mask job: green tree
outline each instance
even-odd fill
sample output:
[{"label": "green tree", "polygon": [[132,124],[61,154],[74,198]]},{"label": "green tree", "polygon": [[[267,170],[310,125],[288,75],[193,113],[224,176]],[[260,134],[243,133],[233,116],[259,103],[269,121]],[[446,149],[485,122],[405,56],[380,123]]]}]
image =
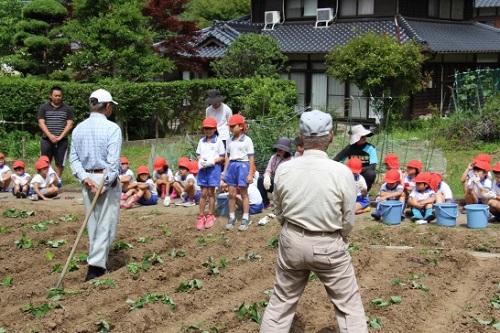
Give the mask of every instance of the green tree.
[{"label": "green tree", "polygon": [[249,33],[240,35],[227,49],[223,58],[212,62],[211,66],[218,77],[227,78],[240,78],[256,76],[268,77],[277,76],[284,69],[284,65],[288,58],[282,54],[279,45],[274,39],[266,35]]},{"label": "green tree", "polygon": [[13,53],[14,44],[13,43],[13,32],[17,23],[21,20],[22,16],[22,5],[21,0],[0,0],[0,56],[4,56]]},{"label": "green tree", "polygon": [[[379,35],[373,31],[349,41],[347,45],[338,47],[326,55],[327,74],[339,80],[352,83],[361,89],[366,97],[372,96],[377,97],[383,96],[397,98],[397,102],[392,107],[401,109],[408,99],[409,94],[417,92],[423,88],[424,76],[422,66],[426,58],[421,52],[421,46],[411,40],[401,46],[396,39],[387,34]],[[379,105],[379,112],[384,119],[391,102],[386,100]]]},{"label": "green tree", "polygon": [[73,54],[67,56],[65,60],[77,80],[83,80],[92,81],[103,78],[120,78],[137,81],[147,80],[156,74],[171,71],[173,67],[172,62],[155,54],[151,48],[153,41],[153,33],[147,26],[147,19],[141,12],[144,7],[144,2],[137,0],[118,0],[111,2],[107,0],[76,0],[72,1],[73,9],[73,19],[68,21],[65,30],[71,37],[73,41],[78,41],[79,47]]},{"label": "green tree", "polygon": [[61,69],[63,62],[63,58],[69,48],[69,40],[62,34],[61,27],[67,15],[67,10],[62,4],[54,0],[34,0],[24,6],[22,10],[23,15],[23,19],[18,22],[15,27],[16,32],[14,36],[15,46],[15,51],[13,55],[3,58],[2,61],[12,66],[17,70],[26,74],[41,75],[48,75],[56,70]]},{"label": "green tree", "polygon": [[214,20],[230,20],[241,16],[250,14],[251,10],[251,0],[191,0],[185,12],[182,16],[187,19],[192,20],[198,20],[198,28],[203,28],[211,25]]}]

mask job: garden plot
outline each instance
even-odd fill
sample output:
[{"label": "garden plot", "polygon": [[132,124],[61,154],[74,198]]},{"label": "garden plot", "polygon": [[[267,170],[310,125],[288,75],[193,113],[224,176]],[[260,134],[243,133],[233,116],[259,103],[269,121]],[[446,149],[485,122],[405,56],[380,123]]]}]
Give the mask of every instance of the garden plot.
[{"label": "garden plot", "polygon": [[[244,233],[224,231],[225,219],[220,217],[212,229],[199,232],[195,227],[198,207],[141,207],[121,212],[117,236],[110,254],[110,273],[90,283],[83,282],[87,270],[85,259],[88,244],[85,235],[81,240],[61,288],[53,289],[83,220],[83,206],[78,204],[78,196],[73,200],[56,200],[48,202],[32,202],[7,196],[0,198],[0,215],[7,211],[6,217],[0,217],[0,331],[15,332],[256,332],[273,286],[279,226],[274,219],[262,228],[256,223],[263,214],[253,217],[254,223]],[[500,254],[500,227],[490,224],[487,229],[473,230],[465,228],[465,215],[460,215],[456,228],[447,228],[430,225],[415,226],[406,220],[401,225],[389,226],[374,222],[366,215],[357,216],[357,225],[350,237],[350,248],[371,332],[494,332],[500,317],[500,259],[494,256],[485,258],[470,255],[474,252]],[[291,332],[338,332],[332,307],[321,284],[315,275],[311,274],[309,283],[299,304]]]}]

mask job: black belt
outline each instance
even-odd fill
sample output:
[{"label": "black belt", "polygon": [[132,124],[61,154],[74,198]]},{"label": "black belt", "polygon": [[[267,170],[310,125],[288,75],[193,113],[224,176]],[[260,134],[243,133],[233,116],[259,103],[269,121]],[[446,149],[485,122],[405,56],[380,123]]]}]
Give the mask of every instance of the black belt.
[{"label": "black belt", "polygon": [[298,232],[304,234],[302,235],[315,236],[331,236],[337,234],[341,230],[333,231],[310,231],[292,223],[286,222],[286,226],[287,228]]},{"label": "black belt", "polygon": [[91,170],[85,169],[86,172],[89,173],[102,174],[104,170],[105,169],[97,169]]}]

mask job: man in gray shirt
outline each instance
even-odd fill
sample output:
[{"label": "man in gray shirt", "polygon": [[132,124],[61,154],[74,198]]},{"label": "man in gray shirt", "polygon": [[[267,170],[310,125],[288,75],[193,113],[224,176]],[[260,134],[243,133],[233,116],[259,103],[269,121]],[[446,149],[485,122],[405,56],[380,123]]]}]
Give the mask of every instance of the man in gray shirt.
[{"label": "man in gray shirt", "polygon": [[[352,172],[344,165],[329,159],[326,150],[333,139],[332,120],[331,115],[317,110],[302,113],[300,121],[300,139],[305,149],[303,156],[280,165],[276,171],[274,192],[275,214],[283,227],[280,236],[274,291],[264,315],[260,329],[260,333],[269,333],[290,332],[298,301],[308,282],[310,272],[314,271],[324,285],[330,300],[333,304],[340,332],[368,333],[365,314],[350,255],[347,250],[348,246],[347,237],[354,225],[356,193]],[[314,195],[305,195],[304,188],[314,188]]]}]

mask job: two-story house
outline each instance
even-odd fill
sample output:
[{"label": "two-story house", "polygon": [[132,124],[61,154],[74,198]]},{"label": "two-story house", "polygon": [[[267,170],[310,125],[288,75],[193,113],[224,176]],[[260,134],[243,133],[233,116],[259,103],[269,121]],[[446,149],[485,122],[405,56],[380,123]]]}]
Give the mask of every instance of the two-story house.
[{"label": "two-story house", "polygon": [[[445,113],[451,106],[450,99],[455,73],[478,68],[497,68],[500,64],[500,30],[473,20],[474,0],[260,0],[252,0],[252,11],[250,16],[227,22],[215,22],[211,27],[204,29],[199,42],[200,56],[210,59],[221,57],[228,46],[240,33],[253,32],[267,34],[278,42],[283,53],[288,56],[291,70],[281,76],[296,81],[299,92],[299,105],[307,105],[335,110],[339,118],[367,122],[373,121],[374,117],[367,99],[361,98],[359,89],[352,84],[340,82],[326,75],[325,54],[361,34],[370,31],[392,34],[401,44],[413,39],[421,44],[428,58],[423,70],[433,74],[426,90],[412,96],[409,108],[404,116],[408,119],[429,113],[429,105],[436,106]],[[203,77],[211,75],[204,72]]]}]

